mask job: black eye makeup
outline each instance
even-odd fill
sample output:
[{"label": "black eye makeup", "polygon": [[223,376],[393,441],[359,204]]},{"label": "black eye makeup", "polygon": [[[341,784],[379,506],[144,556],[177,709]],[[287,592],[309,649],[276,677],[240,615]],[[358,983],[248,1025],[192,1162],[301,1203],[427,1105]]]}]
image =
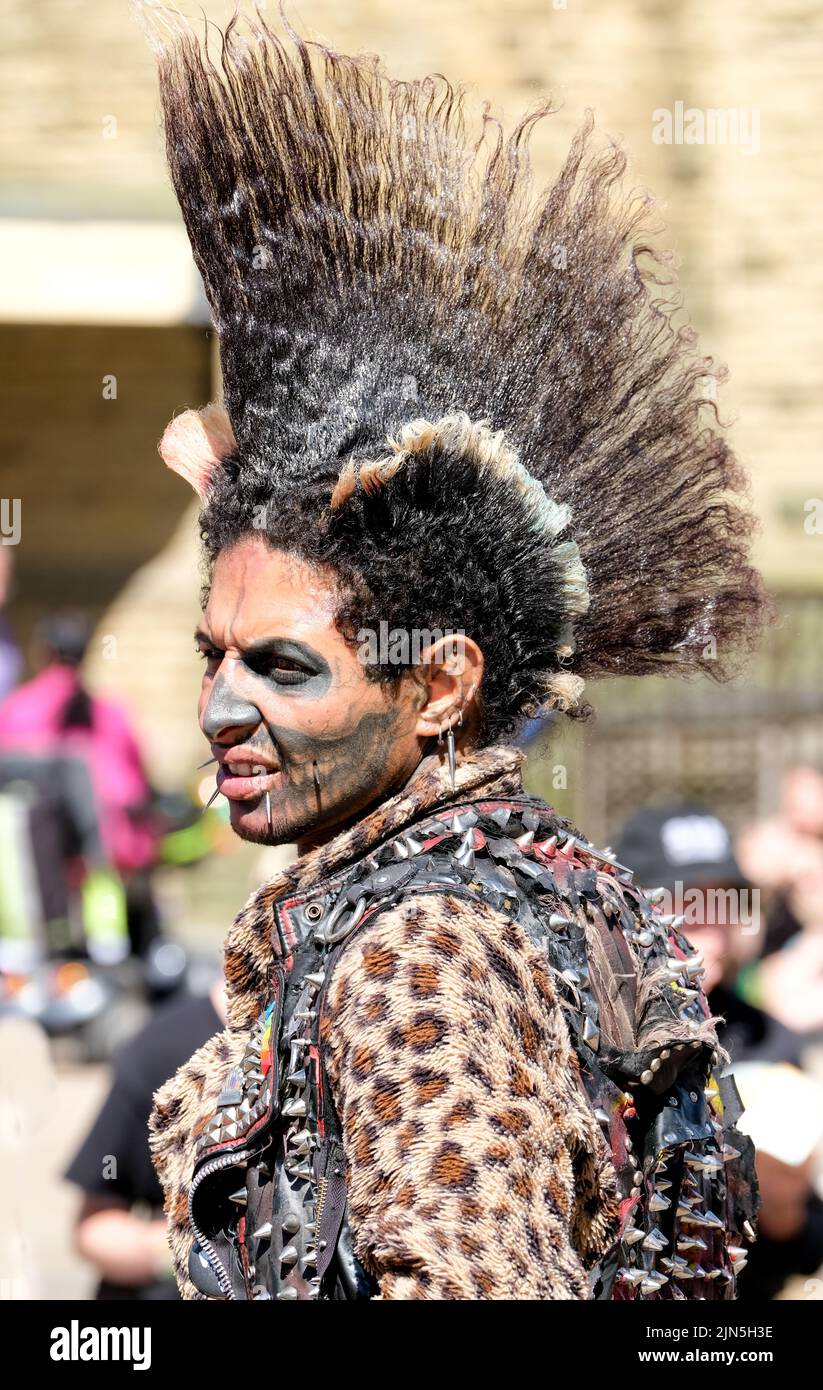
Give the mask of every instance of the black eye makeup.
[{"label": "black eye makeup", "polygon": [[296,685],[311,679],[315,673],[308,668],[290,659],[277,654],[268,654],[250,655],[244,656],[244,663],[252,672],[267,679],[271,679],[286,685]]},{"label": "black eye makeup", "polygon": [[291,689],[314,697],[325,693],[331,682],[331,671],[326,659],[307,644],[284,638],[275,638],[255,643],[243,653],[243,660],[248,669],[284,690]]},{"label": "black eye makeup", "polygon": [[[331,684],[331,669],[326,659],[307,644],[284,638],[273,638],[254,643],[240,653],[240,659],[250,672],[285,692],[290,690],[314,697],[324,694]],[[203,633],[197,632],[195,636],[197,654],[208,663],[220,663],[225,653],[214,645]]]}]

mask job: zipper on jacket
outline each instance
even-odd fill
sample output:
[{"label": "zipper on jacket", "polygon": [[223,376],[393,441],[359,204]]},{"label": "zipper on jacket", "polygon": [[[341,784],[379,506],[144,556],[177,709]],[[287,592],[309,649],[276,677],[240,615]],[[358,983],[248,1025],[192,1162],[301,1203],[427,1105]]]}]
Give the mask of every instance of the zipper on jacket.
[{"label": "zipper on jacket", "polygon": [[221,1288],[227,1298],[237,1301],[231,1283],[230,1277],[212,1244],[196,1224],[193,1214],[193,1199],[195,1191],[202,1179],[214,1172],[229,1166],[237,1166],[239,1161],[249,1157],[250,1150],[244,1150],[237,1153],[221,1155],[207,1162],[199,1172],[192,1183],[189,1191],[188,1204],[189,1224],[203,1250],[208,1254]]},{"label": "zipper on jacket", "polygon": [[315,1239],[319,1238],[320,1224],[329,1181],[328,1177],[324,1176],[319,1179],[317,1185],[317,1189],[318,1195],[316,1204],[314,1221],[315,1229]]}]

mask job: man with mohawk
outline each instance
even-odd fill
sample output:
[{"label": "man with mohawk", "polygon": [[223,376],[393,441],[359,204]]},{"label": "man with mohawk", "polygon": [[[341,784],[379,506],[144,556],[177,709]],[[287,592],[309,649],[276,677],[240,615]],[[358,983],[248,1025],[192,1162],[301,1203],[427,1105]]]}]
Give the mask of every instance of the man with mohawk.
[{"label": "man with mohawk", "polygon": [[[702,415],[700,386],[713,369],[650,289],[661,259],[643,242],[649,203],[620,193],[624,154],[583,125],[554,184],[535,196],[527,139],[550,103],[524,116],[510,135],[465,137],[464,94],[441,77],[395,81],[374,55],[346,56],[298,34],[236,10],[221,35],[219,65],[176,10],[139,5],[156,53],[170,173],[219,333],[224,399],[171,421],[159,451],[199,492],[208,578],[196,643],[205,664],[199,714],[236,833],[257,843],[298,845],[295,864],[252,894],[224,941],[229,1023],[156,1092],[150,1127],[179,1285],[186,1299],[732,1299],[758,1211],[750,1141],[734,1128],[741,1108],[681,921],[661,917],[626,870],[521,785],[522,753],[510,740],[524,720],[552,707],[579,716],[586,677],[701,670],[719,679],[757,632],[764,596],[747,554],[753,521],[739,498],[745,481],[728,444]],[[383,628],[431,634],[421,660],[402,660],[364,640]]]}]

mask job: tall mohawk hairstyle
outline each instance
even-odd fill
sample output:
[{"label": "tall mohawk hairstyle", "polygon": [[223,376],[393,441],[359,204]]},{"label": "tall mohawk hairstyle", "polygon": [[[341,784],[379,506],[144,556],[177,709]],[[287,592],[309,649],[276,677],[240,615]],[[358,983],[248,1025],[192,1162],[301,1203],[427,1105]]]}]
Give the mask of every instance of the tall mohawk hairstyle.
[{"label": "tall mohawk hairstyle", "polygon": [[[186,17],[161,5],[132,0],[156,52],[170,173],[219,335],[224,401],[174,418],[159,446],[165,461],[187,477],[202,498],[201,526],[207,560],[250,531],[333,571],[340,583],[338,626],[352,641],[361,629],[464,631],[486,654],[479,741],[490,743],[547,705],[585,713],[579,697],[586,677],[699,670],[721,680],[758,632],[765,596],[748,554],[754,521],[745,504],[746,479],[722,435],[705,386],[724,372],[697,352],[694,331],[672,324],[679,305],[667,256],[649,245],[651,197],[621,190],[626,157],[615,141],[595,137],[589,111],[553,184],[536,194],[528,146],[533,127],[554,109],[546,98],[506,136],[485,105],[474,134],[466,135],[465,93],[438,74],[407,82],[389,78],[376,55],[346,56],[296,33],[281,9],[282,35],[272,32],[255,0],[255,17],[235,11],[220,35],[219,65]],[[396,680],[398,666],[375,663],[371,676]]]}]

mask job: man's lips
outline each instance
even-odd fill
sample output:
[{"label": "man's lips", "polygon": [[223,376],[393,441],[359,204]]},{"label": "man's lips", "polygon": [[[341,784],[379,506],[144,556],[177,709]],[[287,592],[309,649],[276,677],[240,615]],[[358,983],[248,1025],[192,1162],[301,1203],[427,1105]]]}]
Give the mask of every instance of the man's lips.
[{"label": "man's lips", "polygon": [[217,787],[223,795],[232,800],[247,800],[258,799],[266,792],[272,792],[282,785],[282,775],[280,769],[259,761],[251,756],[245,757],[233,755],[231,759],[222,759],[216,778]]}]

